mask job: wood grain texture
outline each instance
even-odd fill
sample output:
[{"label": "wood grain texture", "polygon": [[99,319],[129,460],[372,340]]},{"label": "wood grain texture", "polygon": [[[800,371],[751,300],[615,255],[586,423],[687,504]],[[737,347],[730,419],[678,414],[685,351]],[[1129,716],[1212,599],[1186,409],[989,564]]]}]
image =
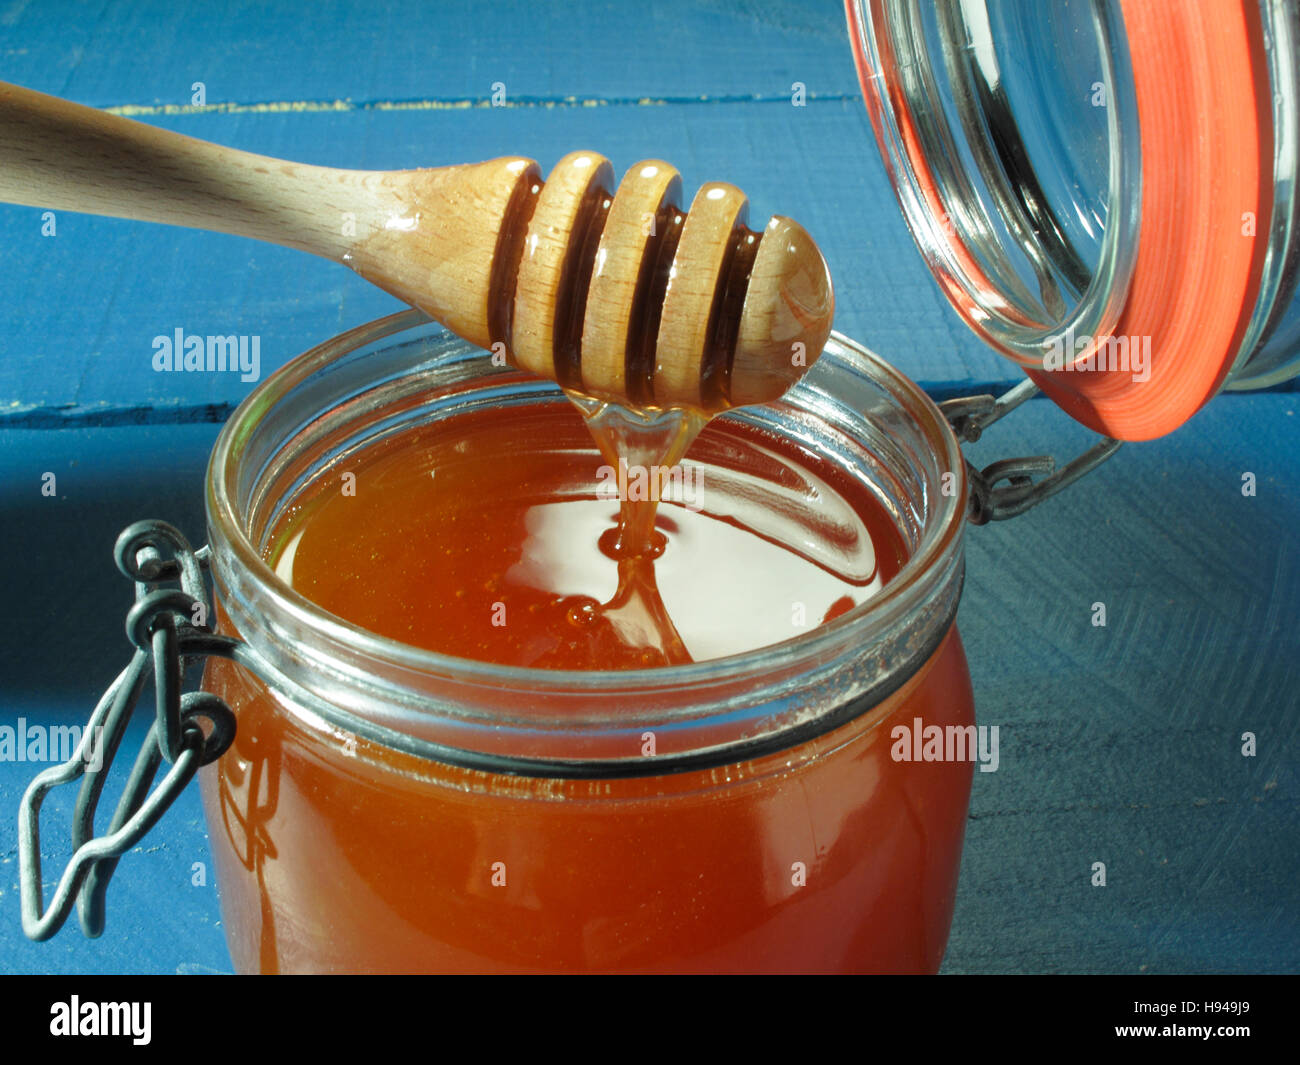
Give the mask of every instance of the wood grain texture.
[{"label": "wood grain texture", "polygon": [[608,160],[594,152],[574,152],[561,159],[546,182],[529,226],[515,290],[512,350],[519,365],[535,373],[555,379],[553,361],[555,353],[557,305],[572,241],[586,205],[597,210],[596,198],[605,196],[614,186],[614,172]]},{"label": "wood grain texture", "polygon": [[734,406],[771,402],[788,390],[818,358],[829,334],[835,303],[832,281],[820,251],[802,226],[790,219],[776,215],[765,228],[753,266],[737,335],[730,377],[730,401]]},{"label": "wood grain texture", "polygon": [[785,0],[666,0],[652,5],[576,0],[560,10],[549,4],[504,4],[485,15],[483,6],[470,0],[445,0],[433,8],[419,0],[397,0],[379,5],[363,0],[342,0],[304,19],[295,6],[280,8],[238,0],[214,0],[199,7],[160,0],[137,0],[128,11],[91,19],[75,0],[14,1],[0,9],[0,47],[6,79],[98,106],[190,102],[193,81],[204,81],[209,102],[343,101],[374,102],[488,100],[495,82],[504,82],[508,100],[563,102],[569,97],[605,101],[620,99],[779,96],[789,100],[793,81],[804,81],[810,93],[857,94],[841,9],[836,5],[791,4]]},{"label": "wood grain texture", "polygon": [[[612,166],[602,155],[581,151],[564,156],[543,185],[536,162],[516,157],[437,168],[372,172],[311,166],[231,149],[0,82],[0,200],[23,205],[204,229],[265,241],[343,262],[375,285],[420,309],[478,347],[502,343],[508,359],[571,390],[603,377],[602,391],[618,401],[707,409],[775,400],[802,375],[826,341],[834,308],[825,261],[804,229],[783,219],[770,226],[767,249],[745,228],[747,201],[734,186],[713,183],[702,189],[674,245],[676,217],[657,219],[670,232],[649,240],[672,178],[643,190],[632,183],[623,192],[630,200],[607,235],[604,227],[614,198]],[[640,346],[655,345],[654,371],[648,397],[611,390],[609,364],[628,355],[627,337],[635,308]],[[608,337],[586,327],[588,291],[612,251],[630,277],[602,286],[600,313],[610,321]],[[596,370],[584,376],[583,335],[595,350]],[[675,252],[662,287],[659,280],[669,251]],[[181,357],[181,334],[177,334],[173,367]]]},{"label": "wood grain texture", "polygon": [[[969,532],[967,584],[958,618],[971,666],[979,722],[1001,726],[1001,765],[995,774],[976,773],[954,927],[945,969],[954,972],[1295,972],[1300,965],[1300,929],[1294,919],[1300,856],[1300,633],[1292,620],[1300,607],[1300,574],[1294,529],[1300,521],[1295,454],[1300,441],[1300,412],[1295,395],[1220,396],[1180,432],[1154,444],[1129,446],[1097,471],[1020,519]],[[1049,402],[1038,398],[999,424],[971,452],[975,463],[1042,450],[1047,440],[1064,456],[1086,443],[1089,435]],[[1094,861],[1106,863],[1107,887],[1091,886]],[[1257,735],[1258,754],[1242,757],[1242,735]],[[1242,495],[1245,471],[1256,474],[1258,495]],[[1106,604],[1106,626],[1093,625],[1094,603]]]},{"label": "wood grain texture", "polygon": [[493,342],[490,323],[494,301],[509,297],[493,289],[494,273],[502,246],[501,233],[510,205],[522,186],[534,186],[541,178],[535,162],[512,156],[474,164],[374,175],[374,183],[385,190],[376,200],[392,197],[389,217],[385,225],[368,227],[367,234],[349,249],[347,264],[361,276],[408,303],[423,310],[472,343],[488,349]]},{"label": "wood grain texture", "polygon": [[292,247],[341,260],[354,243],[345,234],[343,211],[349,211],[362,236],[382,227],[397,208],[377,179],[356,171],[330,170],[277,160],[183,136],[0,81],[0,199],[11,203],[214,230]]},{"label": "wood grain texture", "polygon": [[[494,272],[508,207],[520,189],[538,178],[535,162],[516,157],[438,168],[375,172],[318,167],[249,153],[184,136],[0,82],[0,199],[13,203],[216,231],[281,245],[344,263],[384,290],[425,311],[477,346],[490,346],[489,309],[493,300],[510,298],[493,290]],[[564,181],[547,196],[550,211],[567,208],[573,190]],[[537,372],[549,370],[548,357]]]},{"label": "wood grain texture", "polygon": [[656,343],[656,360],[652,386],[655,402],[661,405],[709,406],[701,394],[700,386],[706,353],[706,342],[711,313],[723,275],[723,268],[737,229],[745,226],[748,218],[748,200],[737,187],[721,182],[710,182],[699,189],[688,211],[676,252],[663,306]]},{"label": "wood grain texture", "polygon": [[638,299],[645,303],[644,288],[650,283],[645,271],[655,266],[646,262],[672,221],[666,212],[681,205],[681,178],[675,168],[660,160],[646,160],[631,167],[619,184],[601,239],[587,301],[583,333],[582,386],[588,394],[599,396],[621,396],[627,393],[626,366],[630,344],[652,346],[653,338],[629,336],[630,328],[646,329],[643,319],[649,309],[638,305]]}]

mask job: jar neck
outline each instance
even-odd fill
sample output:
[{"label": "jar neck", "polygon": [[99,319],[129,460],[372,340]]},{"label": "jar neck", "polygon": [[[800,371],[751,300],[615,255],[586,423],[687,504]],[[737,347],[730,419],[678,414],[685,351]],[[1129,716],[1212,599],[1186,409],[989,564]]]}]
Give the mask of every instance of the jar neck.
[{"label": "jar neck", "polygon": [[[965,463],[943,415],[909,380],[854,343],[834,336],[803,384],[777,405],[733,413],[767,432],[792,434],[870,483],[899,526],[911,556],[897,576],[873,598],[834,620],[784,643],[745,654],[671,668],[580,672],[507,667],[454,658],[379,637],[323,611],[282,581],[262,558],[278,519],[323,471],[402,428],[491,405],[555,402],[556,387],[513,370],[494,368],[485,354],[410,311],[363,327],[306,353],[263,383],[231,417],[215,447],[206,487],[215,592],[226,618],[260,661],[257,672],[297,711],[397,749],[472,768],[563,777],[640,775],[725,764],[791,746],[865,712],[918,671],[951,627],[961,587]],[[655,759],[640,756],[644,732],[656,734]]]}]

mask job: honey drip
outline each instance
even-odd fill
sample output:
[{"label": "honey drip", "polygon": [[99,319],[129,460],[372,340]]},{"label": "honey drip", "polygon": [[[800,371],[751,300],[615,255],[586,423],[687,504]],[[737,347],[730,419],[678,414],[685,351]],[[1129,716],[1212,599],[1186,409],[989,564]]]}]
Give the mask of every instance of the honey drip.
[{"label": "honey drip", "polygon": [[[666,546],[666,538],[654,528],[660,500],[657,490],[645,499],[631,498],[629,493],[620,494],[618,525],[601,536],[599,546],[602,553],[618,562],[618,585],[614,597],[605,604],[584,603],[570,609],[570,621],[585,625],[601,617],[612,625],[627,647],[642,649],[650,660],[664,664],[685,664],[694,661],[677,631],[659,593],[653,565]],[[687,409],[635,410],[567,390],[568,397],[578,409],[599,450],[611,468],[643,471],[658,484],[658,472],[677,467],[710,418],[702,412]]]}]

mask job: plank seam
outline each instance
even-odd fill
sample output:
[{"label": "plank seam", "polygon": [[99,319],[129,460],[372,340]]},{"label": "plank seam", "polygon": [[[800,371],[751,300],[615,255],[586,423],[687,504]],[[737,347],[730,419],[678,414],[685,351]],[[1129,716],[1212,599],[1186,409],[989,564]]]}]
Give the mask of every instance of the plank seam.
[{"label": "plank seam", "polygon": [[[225,102],[200,105],[184,104],[121,104],[100,108],[108,113],[128,117],[163,117],[214,114],[305,113],[327,113],[485,109],[554,109],[610,107],[655,107],[702,104],[779,103],[791,105],[790,93],[756,94],[705,94],[694,96],[626,97],[518,96],[494,102],[491,97],[437,98],[355,101],[349,99],[242,102]],[[805,93],[807,103],[862,102],[861,93]]]},{"label": "plank seam", "polygon": [[[225,421],[239,404],[228,401],[162,406],[147,403],[85,407],[75,404],[43,405],[0,412],[0,431],[12,429],[29,430],[192,424],[218,424]],[[983,393],[1000,394],[1019,382],[1017,380],[974,382],[919,382],[920,386],[936,403],[961,396]],[[1274,393],[1289,394],[1296,392],[1295,382],[1287,382],[1273,388],[1249,392],[1226,392],[1215,398],[1218,403],[1229,397],[1247,397]],[[1040,392],[1031,398],[1035,401],[1047,400]]]}]

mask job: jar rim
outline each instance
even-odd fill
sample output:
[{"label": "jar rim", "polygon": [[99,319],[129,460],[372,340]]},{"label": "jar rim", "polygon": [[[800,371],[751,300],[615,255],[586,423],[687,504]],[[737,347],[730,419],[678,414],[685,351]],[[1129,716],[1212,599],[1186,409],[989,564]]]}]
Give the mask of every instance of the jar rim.
[{"label": "jar rim", "polygon": [[361,325],[315,346],[271,374],[244,399],[225,424],[211,453],[206,480],[210,536],[218,531],[241,566],[284,608],[318,631],[356,643],[412,670],[454,674],[469,680],[490,683],[513,682],[532,689],[569,688],[620,690],[654,687],[745,672],[760,664],[768,671],[841,640],[847,630],[912,608],[921,578],[959,546],[964,525],[966,492],[965,465],[958,441],[939,408],[911,379],[875,354],[836,331],[827,343],[850,351],[869,365],[873,381],[884,386],[942,451],[938,458],[944,469],[956,475],[952,492],[935,493],[936,514],[896,575],[879,592],[838,617],[780,643],[690,664],[619,670],[562,670],[478,662],[407,644],[376,634],[326,611],[283,580],[265,560],[247,535],[234,494],[241,446],[258,422],[294,387],[340,354],[431,321],[422,311],[407,310]]}]

